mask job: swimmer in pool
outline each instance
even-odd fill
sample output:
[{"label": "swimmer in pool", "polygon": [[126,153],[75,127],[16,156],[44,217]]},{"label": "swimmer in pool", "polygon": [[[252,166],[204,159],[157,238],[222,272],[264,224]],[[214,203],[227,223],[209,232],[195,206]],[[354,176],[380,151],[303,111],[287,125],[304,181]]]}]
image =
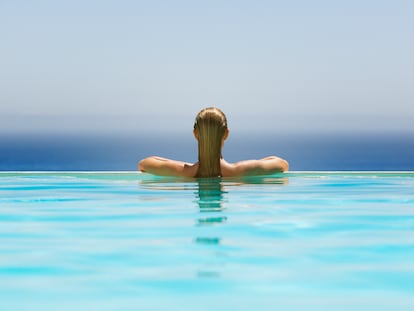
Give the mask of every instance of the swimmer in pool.
[{"label": "swimmer in pool", "polygon": [[234,163],[228,163],[222,156],[222,148],[228,136],[229,132],[225,115],[219,108],[205,108],[199,112],[195,120],[193,133],[198,143],[198,162],[193,164],[154,156],[146,158],[140,161],[138,165],[139,171],[165,176],[200,177],[228,177],[260,175],[265,175],[287,171],[289,166],[287,161],[281,158],[275,156],[271,156],[258,160],[247,160]]}]

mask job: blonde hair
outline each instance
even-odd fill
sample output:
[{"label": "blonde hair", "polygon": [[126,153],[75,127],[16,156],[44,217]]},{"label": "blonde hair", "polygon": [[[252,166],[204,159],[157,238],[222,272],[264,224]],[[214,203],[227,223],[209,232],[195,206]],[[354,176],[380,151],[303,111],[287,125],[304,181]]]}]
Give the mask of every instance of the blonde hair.
[{"label": "blonde hair", "polygon": [[196,177],[217,177],[221,176],[221,171],[220,160],[222,157],[221,148],[222,150],[222,142],[227,129],[227,119],[223,112],[217,108],[210,107],[204,109],[199,112],[195,119],[194,128],[197,132],[198,148],[198,169]]}]

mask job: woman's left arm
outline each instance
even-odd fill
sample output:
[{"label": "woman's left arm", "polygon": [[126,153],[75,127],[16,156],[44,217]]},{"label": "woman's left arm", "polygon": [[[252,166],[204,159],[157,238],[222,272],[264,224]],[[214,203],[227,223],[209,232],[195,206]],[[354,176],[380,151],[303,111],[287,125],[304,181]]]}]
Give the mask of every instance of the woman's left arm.
[{"label": "woman's left arm", "polygon": [[265,175],[288,171],[289,165],[287,161],[281,158],[275,156],[271,156],[258,160],[247,160],[238,162],[231,165],[229,171],[228,176],[236,176],[259,175]]}]

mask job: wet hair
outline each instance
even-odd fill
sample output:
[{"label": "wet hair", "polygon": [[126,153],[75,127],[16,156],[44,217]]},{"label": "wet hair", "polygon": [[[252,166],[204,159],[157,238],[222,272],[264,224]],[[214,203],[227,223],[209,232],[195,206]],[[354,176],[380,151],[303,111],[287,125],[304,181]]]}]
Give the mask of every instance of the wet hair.
[{"label": "wet hair", "polygon": [[202,109],[195,118],[194,128],[197,132],[198,148],[198,161],[199,165],[196,177],[217,177],[221,176],[221,171],[220,160],[222,157],[222,143],[227,127],[227,120],[225,114],[220,109],[212,107]]}]

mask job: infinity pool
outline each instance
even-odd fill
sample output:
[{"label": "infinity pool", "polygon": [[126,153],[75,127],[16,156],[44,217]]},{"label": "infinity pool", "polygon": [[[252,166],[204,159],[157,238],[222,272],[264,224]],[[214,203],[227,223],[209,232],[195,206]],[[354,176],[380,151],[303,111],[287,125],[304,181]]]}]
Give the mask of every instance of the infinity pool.
[{"label": "infinity pool", "polygon": [[30,173],[0,172],[0,310],[273,310],[414,310],[414,172],[398,173],[372,172],[294,172],[288,174],[238,179],[219,179],[191,180],[158,177],[134,172],[36,172]]}]

